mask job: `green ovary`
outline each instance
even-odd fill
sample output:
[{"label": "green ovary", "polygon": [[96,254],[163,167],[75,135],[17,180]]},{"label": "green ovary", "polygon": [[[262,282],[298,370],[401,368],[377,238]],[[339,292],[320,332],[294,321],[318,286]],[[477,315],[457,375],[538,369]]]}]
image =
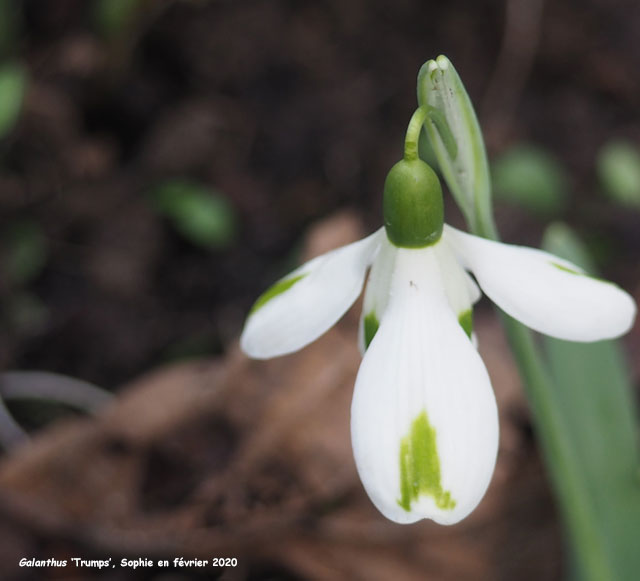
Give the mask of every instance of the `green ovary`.
[{"label": "green ovary", "polygon": [[275,297],[287,291],[295,284],[305,277],[307,273],[299,275],[290,278],[286,278],[277,282],[268,289],[262,294],[258,298],[255,302],[250,311],[250,315],[254,313]]},{"label": "green ovary", "polygon": [[410,161],[403,160],[394,165],[385,179],[383,198],[383,208],[384,222],[388,240],[396,247],[407,248],[423,248],[437,243],[442,235],[444,220],[444,208],[441,187],[436,173],[423,161],[418,159]]},{"label": "green ovary", "polygon": [[456,505],[456,501],[451,498],[451,493],[443,490],[441,483],[440,463],[437,451],[435,430],[429,421],[425,410],[413,421],[409,434],[400,442],[400,487],[401,497],[397,502],[408,513],[411,509],[411,504],[423,495],[431,496],[434,500],[437,507],[444,510],[452,510]]}]

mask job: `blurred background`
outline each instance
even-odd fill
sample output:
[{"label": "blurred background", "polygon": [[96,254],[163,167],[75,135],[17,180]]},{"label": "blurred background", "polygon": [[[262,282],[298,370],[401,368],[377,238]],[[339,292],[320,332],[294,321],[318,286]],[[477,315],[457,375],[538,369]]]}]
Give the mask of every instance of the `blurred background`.
[{"label": "blurred background", "polygon": [[[413,0],[59,0],[55,2],[0,0],[0,370],[46,370],[58,376],[13,376],[16,387],[78,378],[118,395],[95,420],[65,406],[8,400],[10,414],[35,437],[29,444],[8,439],[0,466],[0,566],[5,578],[160,578],[147,569],[18,568],[19,558],[109,558],[238,557],[238,567],[167,572],[162,579],[201,578],[248,579],[561,579],[565,570],[562,536],[515,369],[488,302],[480,303],[477,330],[502,410],[501,458],[488,498],[470,520],[453,529],[425,523],[403,528],[384,521],[369,504],[355,476],[348,436],[348,404],[359,359],[354,345],[356,312],[308,352],[269,363],[246,363],[235,344],[249,307],[262,290],[308,255],[351,240],[380,226],[382,185],[388,169],[401,157],[404,132],[416,105],[416,74],[424,61],[445,53],[456,67],[478,112],[492,163],[497,224],[505,241],[538,246],[549,222],[566,222],[586,245],[599,272],[640,298],[640,4],[631,0],[487,0],[438,3]],[[640,372],[638,324],[624,342],[636,386]],[[446,220],[462,227],[460,214],[448,198]]]}]

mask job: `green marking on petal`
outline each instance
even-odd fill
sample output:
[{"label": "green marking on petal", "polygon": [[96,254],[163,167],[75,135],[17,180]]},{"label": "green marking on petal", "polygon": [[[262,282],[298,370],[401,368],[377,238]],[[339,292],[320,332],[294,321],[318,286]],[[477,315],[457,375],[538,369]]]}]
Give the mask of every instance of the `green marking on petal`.
[{"label": "green marking on petal", "polygon": [[425,410],[413,421],[409,434],[403,438],[400,444],[400,486],[401,498],[396,502],[408,513],[411,509],[411,504],[422,495],[431,496],[435,501],[437,507],[444,510],[452,510],[456,505],[456,501],[452,499],[449,491],[444,491],[441,484],[440,463],[436,443],[436,432],[429,422]]},{"label": "green marking on petal", "polygon": [[473,314],[471,309],[462,312],[458,317],[459,323],[470,339],[472,334],[473,328]]},{"label": "green marking on petal", "polygon": [[551,261],[550,264],[561,271],[569,273],[574,275],[581,276],[609,284],[614,284],[609,281],[605,279],[582,272],[576,270],[559,263]]},{"label": "green marking on petal", "polygon": [[560,270],[571,274],[578,275],[584,275],[584,273],[575,270],[571,268],[556,262],[551,262],[550,264],[556,268]]},{"label": "green marking on petal", "polygon": [[280,280],[273,285],[258,297],[251,309],[249,315],[253,314],[271,300],[277,296],[287,291],[295,284],[305,277],[306,273],[292,277]]},{"label": "green marking on petal", "polygon": [[365,349],[368,348],[376,333],[379,327],[379,321],[374,311],[372,311],[364,317],[364,337]]}]

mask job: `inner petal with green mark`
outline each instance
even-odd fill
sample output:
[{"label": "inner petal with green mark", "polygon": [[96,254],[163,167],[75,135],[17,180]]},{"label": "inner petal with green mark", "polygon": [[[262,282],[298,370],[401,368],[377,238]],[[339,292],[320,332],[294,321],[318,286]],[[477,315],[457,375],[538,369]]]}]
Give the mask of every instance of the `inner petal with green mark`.
[{"label": "inner petal with green mark", "polygon": [[468,337],[471,337],[473,330],[473,314],[471,308],[459,314],[458,319],[459,323],[463,329],[466,333]]},{"label": "inner petal with green mark", "polygon": [[365,349],[368,348],[376,333],[379,327],[379,321],[374,310],[364,316],[364,337]]},{"label": "inner petal with green mark", "polygon": [[412,423],[409,434],[402,439],[400,445],[400,487],[401,497],[397,501],[400,507],[409,512],[413,502],[417,501],[420,496],[431,496],[434,500],[437,507],[444,510],[453,510],[457,502],[451,498],[451,492],[443,490],[441,482],[440,462],[437,450],[435,429],[429,422],[426,411],[422,411]]},{"label": "inner petal with green mark", "polygon": [[275,283],[262,294],[258,298],[255,302],[250,311],[250,315],[254,313],[274,298],[290,289],[295,284],[305,277],[307,273],[305,273],[292,277],[283,279]]}]

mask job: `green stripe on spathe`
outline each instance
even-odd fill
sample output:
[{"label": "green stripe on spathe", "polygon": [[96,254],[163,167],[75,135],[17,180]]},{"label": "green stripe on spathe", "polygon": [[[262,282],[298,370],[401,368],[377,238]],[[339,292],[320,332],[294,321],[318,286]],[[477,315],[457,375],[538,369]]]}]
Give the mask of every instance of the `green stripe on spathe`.
[{"label": "green stripe on spathe", "polygon": [[368,348],[376,333],[379,327],[379,321],[374,311],[372,311],[364,317],[364,337],[365,349]]},{"label": "green stripe on spathe", "polygon": [[470,339],[472,334],[473,328],[473,318],[472,309],[467,310],[462,312],[458,317],[459,323]]},{"label": "green stripe on spathe", "polygon": [[411,509],[411,504],[421,496],[431,496],[434,500],[437,507],[444,510],[452,510],[456,505],[456,501],[452,499],[450,493],[443,490],[441,483],[440,462],[437,450],[435,429],[429,422],[426,411],[422,411],[413,422],[409,434],[403,438],[400,444],[400,486],[401,498],[396,502],[408,513]]},{"label": "green stripe on spathe", "polygon": [[280,280],[273,285],[262,294],[258,298],[255,302],[250,311],[250,315],[254,313],[275,297],[287,291],[303,278],[307,275],[305,273],[293,277]]}]

